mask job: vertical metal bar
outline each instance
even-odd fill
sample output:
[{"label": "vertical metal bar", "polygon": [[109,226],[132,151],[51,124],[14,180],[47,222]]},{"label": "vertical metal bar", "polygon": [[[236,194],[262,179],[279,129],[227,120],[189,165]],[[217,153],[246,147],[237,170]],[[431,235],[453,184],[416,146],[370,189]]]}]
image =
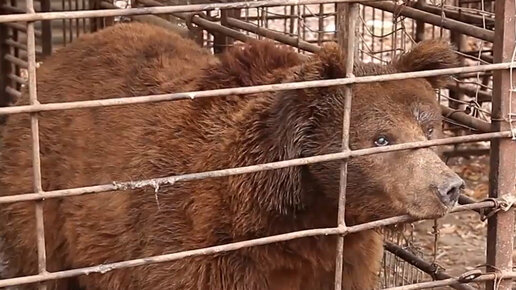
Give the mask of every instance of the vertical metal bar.
[{"label": "vertical metal bar", "polygon": [[302,53],[301,49],[299,47],[299,41],[301,37],[301,32],[302,22],[301,24],[302,16],[301,7],[300,5],[296,5],[296,12],[297,10],[296,17],[297,28],[296,33],[297,45],[297,51],[298,53]]},{"label": "vertical metal bar", "polygon": [[290,7],[290,15],[289,13],[290,18],[289,35],[290,36],[294,36],[294,31],[295,21],[294,16],[296,15],[295,11],[295,7],[296,6],[292,5]]},{"label": "vertical metal bar", "polygon": [[[505,212],[501,211],[488,220],[487,257],[487,271],[511,271],[513,263],[512,258],[514,238],[515,215],[514,208]],[[490,172],[490,186],[489,193],[490,197],[502,197],[516,194],[515,186],[516,174],[516,141],[508,139],[491,141]],[[496,0],[495,7],[495,20],[494,63],[513,61],[513,55],[515,48],[515,23],[516,8],[514,0]],[[511,109],[516,110],[516,95],[511,90],[514,80],[510,71],[493,71],[492,127],[495,131],[512,129],[511,122]],[[486,286],[488,290],[494,289],[505,290],[511,289],[512,280],[488,282]]]},{"label": "vertical metal bar", "polygon": [[[375,32],[376,18],[376,8],[369,7],[365,7],[364,5],[364,9],[368,8],[371,9],[372,13],[372,21],[373,25],[371,29],[373,33],[372,32],[371,39],[371,44],[370,49],[371,47],[371,53],[374,54],[375,50],[376,30]],[[365,32],[366,30],[364,29],[363,31]],[[373,60],[372,58],[371,60]]]},{"label": "vertical metal bar", "polygon": [[261,21],[264,21],[265,27],[265,28],[269,28],[269,21],[268,17],[269,13],[269,8],[267,7],[266,6],[264,12],[263,16],[263,20]]},{"label": "vertical metal bar", "polygon": [[[19,35],[18,31],[14,29],[10,29],[11,37],[14,41],[18,41],[19,39]],[[15,75],[20,76],[21,76],[21,72],[20,67],[16,66],[17,65],[12,64],[11,72],[14,72]],[[14,55],[14,56],[19,58],[20,56],[20,49],[16,47],[12,47],[12,51],[11,51]],[[20,91],[22,88],[21,84],[17,84],[13,82],[10,83],[11,87],[16,89],[16,90]],[[16,7],[17,7],[17,0],[11,0],[11,6]],[[15,101],[12,98],[11,101]]]},{"label": "vertical metal bar", "polygon": [[[350,3],[348,4],[340,4],[337,6],[338,28],[338,38],[341,48],[346,50],[346,61],[345,65],[346,77],[353,77],[353,70],[354,58],[356,53],[355,42],[356,22],[359,10],[358,3]],[[340,175],[340,185],[338,211],[338,224],[339,228],[346,228],[345,219],[346,187],[347,185],[347,159],[341,162]],[[351,86],[344,86],[344,92],[345,102],[344,106],[342,144],[342,150],[349,150],[349,133],[351,114],[352,91]],[[342,290],[343,259],[344,251],[344,235],[339,235],[337,242],[336,269],[335,272],[335,290]]]},{"label": "vertical metal bar", "polygon": [[[74,21],[76,21],[75,26],[76,24],[76,37],[77,39],[80,35],[80,19],[78,18]],[[80,10],[79,1],[80,0],[76,0],[74,1],[75,7],[75,11],[79,11]]]},{"label": "vertical metal bar", "polygon": [[[34,22],[27,22],[27,51],[28,73],[28,89],[31,106],[32,105],[38,104],[36,86],[36,50],[35,43]],[[33,168],[33,182],[34,192],[43,193],[41,175],[40,149],[39,144],[39,130],[38,117],[37,113],[31,113],[31,127]],[[43,208],[43,201],[37,201],[35,207],[36,229],[38,257],[38,272],[41,274],[46,273],[46,262],[45,239],[44,231]],[[35,13],[33,0],[26,0],[26,9],[27,13]],[[45,290],[46,288],[46,284],[41,283],[38,289]]]},{"label": "vertical metal bar", "polygon": [[[420,20],[416,20],[416,26],[415,41],[418,42],[424,40],[425,36],[425,22]],[[417,0],[416,5],[416,7],[420,7],[421,5],[425,4],[426,1],[424,0]]]},{"label": "vertical metal bar", "polygon": [[[68,24],[69,22],[69,41],[72,42],[73,38],[73,19],[69,19]],[[68,10],[70,11],[74,10],[72,8],[72,1],[70,0],[67,1],[68,5]]]},{"label": "vertical metal bar", "polygon": [[[228,37],[222,33],[213,33],[213,39],[214,37],[213,45],[214,53],[217,54],[221,53],[227,48],[229,41],[229,37]],[[221,19],[221,25],[226,26],[228,26],[227,21],[227,17],[231,17],[230,12],[229,10],[222,10],[220,11]],[[259,15],[259,11],[257,8],[257,16]]]},{"label": "vertical metal bar", "polygon": [[[464,100],[465,96],[464,94],[453,90],[449,90],[449,107],[455,110],[459,110],[462,101]],[[455,30],[450,30],[450,40],[460,52],[464,51],[465,42],[465,38],[463,34],[459,32],[453,31]],[[460,135],[464,133],[464,130],[459,126],[451,124],[447,124],[449,129],[457,129],[456,134]],[[461,0],[453,0],[455,6],[461,7]],[[453,144],[453,150],[459,150],[460,144]],[[464,58],[460,58],[460,66],[464,65]]]},{"label": "vertical metal bar", "polygon": [[[5,91],[10,82],[8,76],[12,71],[12,67],[10,63],[3,57],[10,53],[10,46],[3,41],[1,41],[0,44],[0,107],[7,106],[10,102],[10,96]],[[0,24],[0,40],[4,40],[8,38],[9,33],[8,32],[9,28],[4,24]],[[3,0],[0,3],[0,4],[4,4]],[[4,14],[1,10],[0,14]],[[0,120],[4,118],[0,118]]]},{"label": "vertical metal bar", "polygon": [[[287,25],[289,17],[288,16],[288,11],[287,6],[284,6],[283,9],[283,14],[285,17],[283,19],[284,30],[283,31],[286,35],[287,33],[288,25]],[[247,9],[246,10],[247,12]],[[247,22],[247,19],[246,20]]]},{"label": "vertical metal bar", "polygon": [[384,41],[385,29],[383,23],[384,25],[385,17],[385,11],[381,10],[381,21],[382,25],[380,31],[381,29],[380,50],[380,60],[383,61],[384,59],[384,54],[385,56],[384,49]]},{"label": "vertical metal bar", "polygon": [[317,42],[319,46],[321,46],[323,41],[324,33],[324,12],[325,8],[324,4],[319,4],[319,8],[318,27],[318,33],[317,38],[318,36]]},{"label": "vertical metal bar", "polygon": [[[302,5],[302,13],[300,17],[300,23],[303,28],[302,29],[302,40],[306,40],[306,33],[307,29],[306,20],[307,18],[306,5]],[[299,40],[301,38],[298,38],[298,42]]]},{"label": "vertical metal bar", "polygon": [[[94,32],[100,29],[100,18],[96,17],[91,17],[93,18],[89,18],[89,23],[90,27],[89,28],[89,32]],[[88,0],[88,10],[95,10],[100,9],[100,5],[98,4],[98,0]],[[63,6],[63,10],[64,8],[64,6],[65,0],[62,0]],[[63,22],[63,27],[65,27],[64,24]]]},{"label": "vertical metal bar", "polygon": [[[361,61],[364,61],[364,53],[366,49],[366,41],[364,35],[365,35],[366,27],[365,29],[366,23],[366,19],[367,15],[366,12],[366,8],[367,7],[363,6],[361,8],[362,16],[361,16],[363,21],[361,21],[360,27],[358,33],[360,33],[361,36],[362,34],[362,41],[359,42],[359,48],[358,46]],[[373,42],[374,38],[372,36],[371,38],[371,42]],[[373,23],[373,28],[374,26],[374,21]]]},{"label": "vertical metal bar", "polygon": [[[44,20],[41,25],[42,31],[41,46],[42,44],[42,55],[47,56],[51,54],[52,50],[52,34],[51,21],[49,20]],[[50,12],[51,10],[51,0],[41,0],[41,11],[46,12]]]},{"label": "vertical metal bar", "polygon": [[[66,40],[67,36],[66,27],[66,19],[63,19],[61,20],[62,24],[63,42],[63,47],[66,46],[67,41]],[[62,11],[65,11],[66,9],[66,4],[65,0],[61,0]]]},{"label": "vertical metal bar", "polygon": [[[87,32],[86,27],[86,23],[87,19],[86,18],[82,18],[82,33],[83,33]],[[86,7],[86,0],[82,0],[81,4],[81,9],[79,10],[84,10],[88,9]]]},{"label": "vertical metal bar", "polygon": [[404,17],[397,13],[392,12],[394,13],[391,14],[392,25],[391,44],[391,50],[392,50],[391,54],[391,58],[395,58],[397,54],[397,50],[398,46],[397,47],[398,33],[398,23],[399,19]]}]

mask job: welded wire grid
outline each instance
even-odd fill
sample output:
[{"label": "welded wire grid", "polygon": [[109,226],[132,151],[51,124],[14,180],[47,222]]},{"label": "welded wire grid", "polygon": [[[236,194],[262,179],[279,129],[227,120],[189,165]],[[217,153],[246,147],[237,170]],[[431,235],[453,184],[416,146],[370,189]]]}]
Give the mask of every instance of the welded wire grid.
[{"label": "welded wire grid", "polygon": [[[320,45],[324,42],[335,39],[337,28],[335,21],[335,3],[308,5],[301,4],[281,7],[244,8],[241,18],[258,26],[284,33],[299,40]],[[359,28],[358,57],[364,61],[386,62],[396,55],[410,48],[416,39],[416,21],[399,15],[360,5],[361,9],[358,14]],[[10,202],[20,199],[38,200],[43,196],[50,198],[60,196],[68,196],[134,187],[136,183],[124,183],[43,193],[37,180],[40,180],[37,132],[37,115],[32,115],[33,141],[35,149],[34,162],[35,190],[33,195],[1,197],[0,202]],[[423,273],[390,253],[386,253],[383,261],[384,267],[380,275],[380,287],[388,287],[411,284],[425,280]],[[462,111],[475,116],[482,116],[489,122],[489,108],[477,108],[489,102],[478,100],[479,92],[490,90],[491,82],[490,75],[482,71],[476,72],[473,68],[468,78],[455,79],[461,85],[469,85],[475,88],[475,102],[451,98],[447,92],[441,93],[443,104],[449,104],[450,100],[459,102],[463,107]],[[277,168],[308,162],[342,159],[350,156],[354,153],[346,150],[339,155],[316,157],[298,161],[278,163],[274,166],[257,166],[246,169],[222,170],[217,173],[195,174],[184,177],[172,177],[168,179],[162,179],[158,182],[168,183],[248,172],[253,172],[264,169]],[[41,212],[37,210],[40,272],[40,277],[33,277],[33,281],[41,281],[46,279],[80,274],[90,271],[103,271],[120,267],[132,266],[149,262],[136,260],[126,263],[122,262],[81,271],[64,271],[55,275],[45,274],[44,239],[41,229],[43,225]],[[299,236],[326,233],[333,234],[350,232],[385,224],[381,222],[357,227],[345,227],[300,233],[296,235],[283,235],[270,239],[265,238],[253,243],[258,244],[279,240],[286,240]],[[423,258],[424,253],[412,244],[413,237],[409,226],[409,230],[385,234],[386,240],[402,245]],[[471,138],[467,136],[451,138],[444,142],[435,143],[448,144],[473,140],[486,140],[490,137],[512,137],[513,131],[503,133],[490,133]],[[471,53],[469,58],[474,61],[473,65],[489,63],[483,57],[490,44],[475,39],[477,46],[476,54]],[[486,20],[492,14],[482,2],[479,9],[477,3],[468,2],[467,11],[479,15],[483,20],[483,27],[487,29]],[[449,30],[426,24],[424,34],[432,36],[449,36]],[[36,112],[45,106],[37,106],[35,89],[30,91],[31,105],[19,110],[28,112]],[[157,257],[154,262],[174,259],[200,254],[192,251],[183,254],[179,253]],[[71,107],[110,105],[106,102],[92,102],[88,105],[84,102],[74,103]],[[176,99],[210,96],[210,91],[205,94],[188,94],[183,96],[175,94]],[[454,6],[435,2],[431,4],[442,9],[458,9]],[[214,252],[224,249],[236,249],[243,244],[215,247]],[[0,114],[17,113],[16,108],[0,109]],[[357,153],[361,155],[387,150],[365,150]],[[220,10],[208,12],[209,16],[220,17]],[[407,217],[387,221],[389,222],[410,221]],[[34,60],[28,59],[29,72],[35,65]],[[29,36],[26,44],[29,51],[33,45]],[[211,46],[211,35],[207,34],[206,45]],[[150,96],[140,102],[159,100]],[[157,184],[155,180],[144,183],[139,186]],[[402,146],[399,148],[415,148],[423,142],[415,146]],[[35,74],[28,82],[35,84]],[[47,109],[60,108],[57,104]],[[123,3],[115,3],[123,8]],[[222,91],[214,94],[222,96]],[[31,30],[29,22],[27,33]],[[244,246],[253,245],[252,241]],[[239,93],[247,90],[233,91]],[[375,80],[385,79],[380,77]]]},{"label": "welded wire grid", "polygon": [[[383,288],[406,285],[417,283],[429,279],[424,279],[427,274],[388,251],[384,251],[382,263],[382,269],[379,274],[379,287]],[[425,259],[425,256],[423,250],[413,244],[414,240],[413,231],[413,224],[407,224],[405,225],[399,225],[394,229],[383,229],[384,240],[393,243],[402,247],[416,256]]]}]

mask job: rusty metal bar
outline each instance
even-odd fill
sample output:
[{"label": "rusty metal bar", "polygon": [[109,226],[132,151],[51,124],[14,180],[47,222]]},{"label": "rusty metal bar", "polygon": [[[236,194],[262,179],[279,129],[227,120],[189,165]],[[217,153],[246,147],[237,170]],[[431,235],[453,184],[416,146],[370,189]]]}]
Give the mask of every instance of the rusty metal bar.
[{"label": "rusty metal bar", "polygon": [[489,155],[490,153],[490,149],[488,148],[481,148],[475,149],[460,149],[444,151],[442,155],[446,158],[458,157],[473,156],[478,156]]},{"label": "rusty metal bar", "polygon": [[481,103],[486,102],[490,102],[492,98],[492,94],[489,92],[485,90],[478,90],[478,93],[477,90],[473,87],[475,86],[469,86],[456,82],[458,83],[446,86],[449,90],[451,90],[455,91],[459,93],[463,93],[473,98],[478,97],[478,102]]},{"label": "rusty metal bar", "polygon": [[457,111],[449,108],[449,107],[441,105],[442,115],[448,118],[456,121],[471,128],[473,128],[481,132],[492,132],[491,124],[471,116],[461,111]]},{"label": "rusty metal bar", "polygon": [[4,58],[7,54],[11,53],[11,49],[9,45],[5,41],[1,41],[1,39],[6,39],[9,34],[9,29],[4,25],[0,24],[0,107],[7,106],[11,101],[10,94],[6,91],[9,87],[10,83],[9,78],[8,80],[7,75],[13,72],[12,65]]},{"label": "rusty metal bar", "polygon": [[32,105],[27,105],[4,108],[0,108],[0,115],[22,113],[50,111],[98,107],[125,105],[190,99],[210,97],[230,95],[238,95],[287,90],[305,89],[310,88],[335,86],[364,83],[388,81],[419,78],[442,75],[446,75],[473,72],[481,72],[495,70],[503,70],[509,68],[516,63],[498,63],[494,64],[433,70],[383,75],[369,76],[311,81],[295,82],[245,87],[222,89],[188,92],[131,97],[96,100]]},{"label": "rusty metal bar", "polygon": [[[303,18],[309,19],[314,18],[325,20],[323,19],[335,15],[335,12],[328,12],[323,14],[317,13],[312,14],[308,13],[303,15]],[[265,18],[268,20],[282,20],[293,19],[291,18],[297,19],[297,15],[269,15]],[[264,18],[257,16],[247,16],[249,17],[245,17],[245,21],[251,21],[249,22],[262,20]],[[320,4],[318,5],[322,5],[324,4]]]},{"label": "rusty metal bar", "polygon": [[208,11],[221,9],[269,7],[289,5],[317,4],[338,3],[366,2],[371,1],[378,1],[376,0],[288,0],[268,0],[266,1],[232,2],[228,3],[218,3],[191,5],[185,5],[154,7],[136,8],[118,9],[92,10],[53,12],[43,12],[32,14],[0,15],[0,23],[20,21],[32,21],[81,18],[99,17],[125,16],[151,14],[169,14],[183,12],[189,12]]},{"label": "rusty metal bar", "polygon": [[[393,243],[386,241],[384,244],[384,248],[391,253],[407,262],[413,266],[417,268],[430,275],[435,280],[441,280],[453,278],[447,274],[439,269],[437,265],[433,263],[429,263],[399,246]],[[460,284],[458,285],[450,285],[452,288],[460,290],[472,290],[476,289],[467,285]]]},{"label": "rusty metal bar", "polygon": [[[259,35],[264,35],[261,33],[267,33],[267,37],[289,44],[295,44],[295,38],[289,37],[281,33],[275,32],[271,30],[262,28],[257,29],[255,25],[230,17],[226,17],[224,18],[225,25],[221,25],[210,21],[189,13],[173,13],[172,15],[182,20],[191,19],[193,23],[203,28],[213,34],[221,35],[222,34],[229,36],[234,39],[246,42],[253,39],[245,34],[229,28],[225,26],[226,25],[252,32]],[[151,7],[162,7],[164,4],[154,0],[140,0],[139,3]],[[319,48],[313,45],[312,49],[317,49]]]},{"label": "rusty metal bar", "polygon": [[9,86],[8,86],[6,87],[5,88],[5,92],[11,96],[12,97],[11,99],[15,100],[21,97],[22,94],[17,90]]},{"label": "rusty metal bar", "polygon": [[[488,219],[487,256],[487,271],[493,272],[506,271],[511,271],[513,264],[512,257],[513,251],[515,220],[515,213],[513,209],[506,212],[500,212],[496,215]],[[494,198],[506,196],[514,196],[516,192],[515,182],[516,178],[516,140],[513,134],[513,140],[495,141],[491,142],[489,196]],[[492,125],[494,130],[504,130],[508,128],[514,128],[512,124],[516,107],[516,96],[513,95],[515,79],[512,71],[502,71],[493,73]],[[516,36],[515,21],[516,8],[514,0],[495,0],[495,29],[497,33],[494,40],[494,63],[514,59],[516,53],[515,40]],[[500,283],[491,282],[486,285],[486,289],[490,290],[494,289],[505,290],[511,289],[512,281],[500,281]]]},{"label": "rusty metal bar", "polygon": [[4,59],[22,68],[28,68],[28,63],[25,61],[21,59],[10,54],[6,54],[4,57]]},{"label": "rusty metal bar", "polygon": [[[449,107],[455,110],[459,108],[461,103],[464,99],[464,94],[457,90],[449,90]],[[454,30],[450,30],[450,38],[451,42],[459,52],[464,51],[465,37],[463,34],[455,32]],[[443,6],[440,6],[438,15],[444,15],[445,11]],[[463,66],[465,63],[465,59],[460,57],[459,61],[459,65]],[[453,5],[460,6],[460,0],[453,0]],[[418,8],[425,10],[424,7],[429,5],[425,4],[427,3],[422,3],[422,5],[418,5]],[[430,10],[426,12],[431,12]],[[460,130],[462,128],[457,128]],[[442,17],[448,17],[447,16]],[[435,14],[438,12],[434,13]]]},{"label": "rusty metal bar", "polygon": [[[425,22],[421,20],[416,20],[415,41],[418,42],[419,42],[425,39]],[[422,5],[424,5],[425,1],[426,0],[417,0],[415,5],[418,7]]]},{"label": "rusty metal bar", "polygon": [[[232,29],[210,21],[195,15],[190,15],[187,13],[175,13],[174,15],[184,20],[191,17],[191,22],[199,26],[212,33],[222,33],[235,39],[244,42],[246,42],[253,39],[242,33]],[[142,2],[144,1],[139,1]]]},{"label": "rusty metal bar", "polygon": [[25,84],[27,83],[26,80],[12,73],[11,73],[7,75],[8,78],[20,84]]},{"label": "rusty metal bar", "polygon": [[461,277],[458,277],[435,281],[418,283],[404,286],[388,288],[384,288],[383,290],[405,290],[426,289],[433,288],[441,286],[447,286],[458,285],[464,283],[478,282],[485,281],[501,280],[514,279],[516,278],[516,272],[503,272],[498,275],[494,274],[483,274],[473,279],[465,279]]},{"label": "rusty metal bar", "polygon": [[[482,16],[469,13],[466,11],[456,10],[449,9],[436,6],[425,3],[422,5],[416,7],[422,10],[439,16],[440,18],[442,12],[444,12],[447,18],[448,18],[466,23],[478,25],[483,25],[483,20]],[[494,19],[486,16],[485,19],[486,25],[491,28],[494,24]]]},{"label": "rusty metal bar", "polygon": [[[48,21],[42,21],[41,24],[41,38],[42,54],[46,56],[49,56],[52,52],[53,41],[52,40],[52,28],[51,21],[47,20]],[[40,0],[41,10],[42,11],[46,12],[50,12],[51,10],[51,0]],[[76,26],[79,27],[79,25]]]},{"label": "rusty metal bar", "polygon": [[479,55],[479,51],[477,50],[473,50],[471,51],[462,51],[463,56],[474,60],[478,60],[480,57],[480,60],[489,63],[493,63],[493,59],[492,55],[487,55],[483,53],[492,53],[492,51],[488,50],[482,50],[480,56]]},{"label": "rusty metal bar", "polygon": [[[463,74],[456,77],[458,79],[475,78],[477,78],[477,73],[466,73],[468,74]],[[483,72],[485,73],[480,73],[480,77],[490,77],[491,75],[491,73],[489,72]],[[492,62],[493,61],[489,62],[492,63]]]},{"label": "rusty metal bar", "polygon": [[[238,242],[192,250],[188,250],[174,253],[142,258],[75,269],[14,278],[0,280],[0,287],[4,287],[18,285],[41,282],[95,273],[105,273],[113,270],[139,266],[173,261],[190,257],[209,255],[224,252],[234,251],[239,249],[292,240],[306,237],[326,235],[341,235],[349,233],[354,233],[397,223],[414,221],[414,218],[407,216],[399,216],[348,227],[344,229],[340,228],[325,228],[305,230],[259,238]],[[483,208],[491,208],[495,206],[495,201],[487,201],[474,204],[457,206],[450,212],[458,212]],[[494,274],[487,275],[482,279],[493,279]],[[512,278],[516,277],[516,272],[511,273],[506,276]]]},{"label": "rusty metal bar", "polygon": [[[354,77],[353,73],[354,57],[357,50],[355,46],[356,20],[357,22],[359,9],[357,2],[350,4],[339,4],[337,7],[337,14],[340,20],[338,30],[342,33],[339,33],[339,43],[342,51],[345,52],[345,72],[347,78]],[[348,165],[347,159],[343,159],[340,165],[340,181],[339,188],[338,211],[337,223],[339,229],[346,229],[345,216],[346,192],[347,185]],[[349,140],[351,116],[352,90],[351,86],[348,85],[343,87],[344,99],[343,125],[342,134],[342,152],[350,152]],[[344,268],[344,235],[339,235],[337,239],[335,277],[335,290],[342,290],[342,279]],[[342,21],[344,19],[347,21]]]},{"label": "rusty metal bar", "polygon": [[[212,31],[213,39],[213,53],[215,54],[219,54],[225,51],[228,46],[228,42],[229,40],[227,35],[223,33],[213,32]],[[230,10],[221,10],[220,13],[220,22],[222,26],[226,27],[226,20],[230,14]]]},{"label": "rusty metal bar", "polygon": [[4,24],[5,25],[8,27],[24,33],[26,33],[26,26],[16,22],[9,22]]},{"label": "rusty metal bar", "polygon": [[[188,29],[179,26],[173,22],[165,19],[156,15],[138,15],[134,16],[130,16],[132,20],[137,22],[150,23],[173,31],[177,33],[186,38],[188,38]],[[100,4],[100,8],[117,9],[121,9],[110,2],[101,1]],[[138,3],[142,3],[145,1],[138,1]]]},{"label": "rusty metal bar", "polygon": [[[27,33],[27,29],[25,25],[19,23],[13,22],[10,22],[3,24],[11,28],[24,33],[26,34]],[[37,37],[41,37],[42,34],[41,31],[35,30],[35,34]]]},{"label": "rusty metal bar", "polygon": [[[193,23],[206,30],[213,34],[223,34],[237,40],[244,42],[246,42],[252,39],[243,33],[239,32],[235,30],[213,22],[200,17],[191,13],[173,13],[172,16],[181,19],[185,21],[188,19]],[[150,7],[163,7],[164,4],[154,0],[141,0],[137,2]]]},{"label": "rusty metal bar", "polygon": [[325,6],[322,4],[320,4],[319,7],[319,12],[317,16],[318,20],[317,42],[317,43],[320,47],[321,44],[322,46],[324,33],[323,34],[324,28],[324,18],[328,16],[325,16]]},{"label": "rusty metal bar", "polygon": [[17,7],[6,4],[2,4],[4,5],[0,5],[0,10],[3,10],[7,12],[16,13],[25,13],[25,10]]},{"label": "rusty metal bar", "polygon": [[[30,104],[35,105],[39,103],[37,99],[36,64],[36,46],[34,22],[27,22],[27,51],[28,91]],[[40,153],[38,113],[30,113],[31,127],[32,155],[33,184],[34,192],[39,194],[43,194],[42,182]],[[47,273],[46,266],[46,257],[44,225],[43,204],[44,200],[38,200],[35,204],[36,233],[37,243],[38,265],[38,271],[40,275]],[[33,0],[25,0],[27,13],[35,13]],[[47,290],[46,284],[43,283],[37,286],[39,290]]]},{"label": "rusty metal bar", "polygon": [[115,182],[108,184],[59,190],[49,191],[42,193],[32,193],[4,196],[0,196],[0,204],[5,203],[47,199],[96,193],[141,188],[148,186],[154,187],[168,184],[171,185],[180,182],[237,175],[303,165],[330,161],[334,161],[361,156],[397,151],[460,143],[476,142],[502,138],[510,138],[513,132],[509,131],[505,131],[453,137],[399,144],[381,147],[375,147],[349,151],[319,155],[254,165],[194,173],[129,182]]},{"label": "rusty metal bar", "polygon": [[430,24],[459,32],[480,39],[492,42],[494,38],[494,31],[489,30],[455,20],[444,18],[440,16],[411,7],[403,5],[398,5],[391,2],[373,1],[371,2],[364,2],[362,5],[369,6],[414,19],[415,20],[420,20]]},{"label": "rusty metal bar", "polygon": [[260,27],[254,24],[228,17],[227,19],[227,23],[229,26],[251,32],[261,36],[275,40],[280,42],[286,44],[299,48],[303,50],[311,52],[317,52],[320,48],[319,46],[309,43],[296,37],[292,37],[280,32],[277,32],[266,28]]},{"label": "rusty metal bar", "polygon": [[26,50],[27,50],[27,48],[25,44],[18,42],[11,38],[6,38],[4,41],[4,43],[10,46],[12,46],[19,49]]}]

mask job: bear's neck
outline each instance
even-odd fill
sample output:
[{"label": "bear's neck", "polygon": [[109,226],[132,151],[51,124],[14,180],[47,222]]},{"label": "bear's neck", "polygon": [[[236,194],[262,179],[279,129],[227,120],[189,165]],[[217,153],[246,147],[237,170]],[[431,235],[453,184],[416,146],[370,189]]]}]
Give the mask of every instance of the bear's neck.
[{"label": "bear's neck", "polygon": [[[328,206],[329,205],[318,192],[317,183],[311,180],[311,176],[307,168],[303,166],[289,167],[234,176],[229,182],[233,214],[241,218],[233,222],[234,230],[241,236],[247,237],[281,233],[282,232],[326,226],[333,226],[336,222],[336,211]],[[293,112],[277,111],[277,95],[262,94],[250,101],[249,112],[245,112],[242,119],[235,127],[238,132],[233,143],[228,150],[229,167],[239,167],[288,160],[302,157],[301,144],[304,127],[296,125],[295,120],[285,120],[295,125],[291,126],[287,125],[282,118]],[[281,109],[289,111],[288,106]]]}]

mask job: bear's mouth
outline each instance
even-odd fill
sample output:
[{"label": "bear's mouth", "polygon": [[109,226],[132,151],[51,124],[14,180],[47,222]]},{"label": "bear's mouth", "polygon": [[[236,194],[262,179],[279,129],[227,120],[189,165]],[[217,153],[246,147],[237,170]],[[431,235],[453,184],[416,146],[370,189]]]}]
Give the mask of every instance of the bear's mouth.
[{"label": "bear's mouth", "polygon": [[407,213],[412,217],[418,219],[434,219],[443,217],[449,213],[450,213],[454,206],[447,206],[442,203],[438,203],[438,206],[433,208],[424,209],[418,208],[410,209],[409,208]]}]

